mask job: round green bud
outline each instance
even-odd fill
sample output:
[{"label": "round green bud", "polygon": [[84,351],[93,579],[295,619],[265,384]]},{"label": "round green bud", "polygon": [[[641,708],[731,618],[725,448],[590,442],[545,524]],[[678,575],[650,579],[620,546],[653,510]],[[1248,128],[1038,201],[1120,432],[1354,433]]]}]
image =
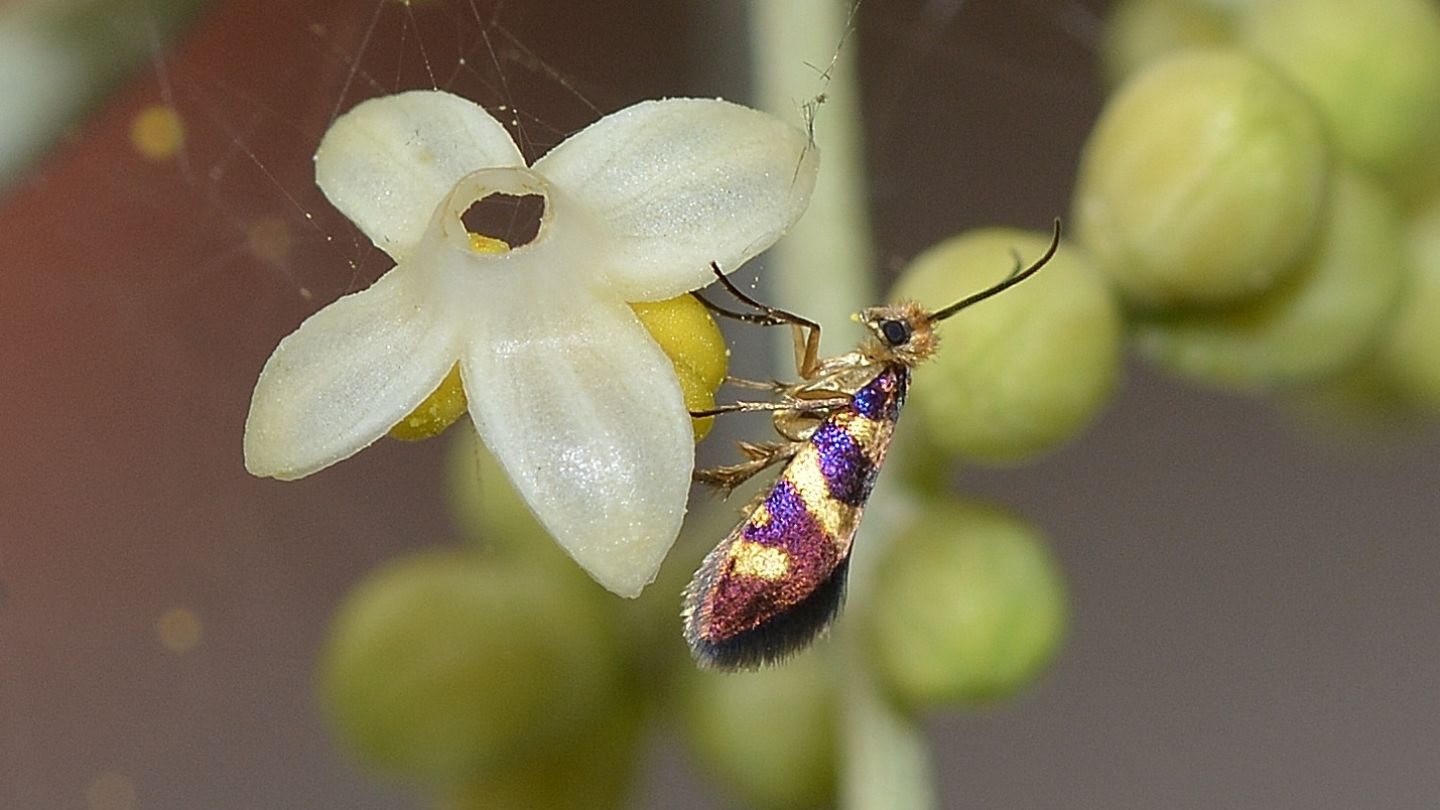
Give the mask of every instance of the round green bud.
[{"label": "round green bud", "polygon": [[1233,17],[1234,14],[1251,4],[1255,0],[1183,0],[1189,4]]},{"label": "round green bud", "polygon": [[1317,102],[1340,153],[1393,180],[1405,180],[1418,174],[1433,176],[1440,163],[1440,7],[1434,0],[1272,0],[1252,3],[1239,22],[1241,42],[1278,67]]},{"label": "round green bud", "polygon": [[1076,234],[1098,266],[1112,277],[1130,302],[1142,307],[1222,303],[1258,293],[1272,285],[1307,248],[1322,212],[1329,165],[1323,128],[1308,99],[1258,61],[1236,50],[1190,50],[1151,64],[1123,86],[1107,104],[1083,151],[1074,205]]},{"label": "round green bud", "polygon": [[371,766],[395,775],[437,784],[453,784],[563,743],[571,729],[592,719],[606,704],[617,681],[615,643],[590,602],[536,568],[485,561],[476,553],[430,552],[403,558],[384,565],[349,594],[334,619],[319,668],[320,697],[341,740]]},{"label": "round green bud", "polygon": [[745,799],[748,806],[789,809],[833,806],[835,795],[838,722],[835,689],[825,655],[814,649],[777,666],[744,673],[713,673],[690,668],[682,696],[684,729],[702,764]]},{"label": "round green bud", "polygon": [[606,713],[588,726],[572,730],[563,743],[525,760],[486,774],[444,798],[440,804],[441,810],[598,810],[623,807],[631,784],[644,713],[640,706],[621,705],[616,711]]},{"label": "round green bud", "polygon": [[1142,323],[1136,327],[1136,341],[1141,353],[1175,373],[1210,385],[1243,390],[1260,390],[1315,381],[1340,373],[1374,348],[1399,293],[1402,266],[1398,208],[1390,196],[1358,171],[1346,169],[1338,172],[1328,201],[1327,221],[1311,253],[1275,287],[1254,298],[1225,309],[1179,314]]},{"label": "round green bud", "polygon": [[508,555],[516,555],[548,564],[555,570],[580,571],[543,527],[515,488],[503,468],[472,430],[456,431],[449,449],[447,476],[447,492],[451,515],[462,530],[484,548]]},{"label": "round green bud", "polygon": [[1139,69],[1161,57],[1189,48],[1225,45],[1230,37],[1230,20],[1227,14],[1208,4],[1191,0],[1121,0],[1109,10],[1102,38],[1100,53],[1103,73],[1109,86],[1115,87]]},{"label": "round green bud", "polygon": [[1067,620],[1067,599],[1060,571],[1040,532],[1021,518],[995,507],[938,499],[930,503],[921,517],[892,541],[879,565],[864,629],[879,677],[901,702],[914,707],[982,702],[1010,696],[1033,681],[1049,664],[1062,644]]},{"label": "round green bud", "polygon": [[1426,412],[1440,414],[1440,197],[1436,197],[1407,224],[1405,244],[1407,257],[1404,272],[1404,290],[1401,301],[1381,352],[1381,359],[1387,375],[1408,400]]},{"label": "round green bud", "polygon": [[912,396],[909,410],[914,412],[905,418],[907,426],[895,433],[887,457],[885,476],[887,480],[900,482],[907,490],[928,495],[949,492],[949,480],[957,469],[954,459],[954,454],[943,449],[928,434],[929,430],[923,423],[927,420],[918,416],[920,409],[914,406]]},{"label": "round green bud", "polygon": [[[1047,449],[1077,434],[1107,402],[1118,378],[1122,359],[1122,315],[1110,287],[1073,242],[1063,242],[1050,263],[1031,278],[936,325],[941,344],[932,361],[916,371],[908,413],[915,413],[929,438],[942,450],[985,462],[1011,462]],[[1051,237],[1016,229],[990,228],[951,238],[923,252],[902,272],[891,300],[915,300],[933,311],[1000,281],[1021,261],[1030,263],[1047,249]]]},{"label": "round green bud", "polygon": [[1331,379],[1295,391],[1277,401],[1287,415],[1308,433],[1330,444],[1373,452],[1378,448],[1397,447],[1413,440],[1416,415],[1388,376],[1382,362],[1367,362],[1363,362]]}]

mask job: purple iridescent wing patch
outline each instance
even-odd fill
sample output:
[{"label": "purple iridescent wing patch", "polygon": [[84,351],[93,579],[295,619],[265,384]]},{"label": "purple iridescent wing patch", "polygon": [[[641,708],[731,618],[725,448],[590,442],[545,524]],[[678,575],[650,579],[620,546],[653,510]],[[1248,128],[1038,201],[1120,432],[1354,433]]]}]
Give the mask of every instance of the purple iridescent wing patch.
[{"label": "purple iridescent wing patch", "polygon": [[775,660],[808,643],[827,626],[841,605],[853,534],[888,445],[910,379],[905,367],[888,367],[854,395],[852,406],[828,417],[815,430],[806,446],[797,452],[767,496],[732,534],[709,554],[687,591],[686,634],[694,652],[706,664],[722,668],[741,668]]}]

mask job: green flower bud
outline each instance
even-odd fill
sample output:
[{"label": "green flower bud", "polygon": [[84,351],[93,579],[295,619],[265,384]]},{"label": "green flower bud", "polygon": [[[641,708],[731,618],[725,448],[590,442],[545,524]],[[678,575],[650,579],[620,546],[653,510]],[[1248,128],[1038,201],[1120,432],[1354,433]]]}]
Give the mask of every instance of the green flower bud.
[{"label": "green flower bud", "polygon": [[1143,354],[1178,374],[1215,386],[1254,390],[1314,381],[1344,371],[1374,347],[1386,318],[1394,309],[1401,277],[1399,214],[1391,197],[1358,171],[1344,170],[1338,173],[1329,198],[1325,225],[1312,252],[1274,288],[1257,297],[1221,311],[1199,311],[1141,324],[1137,329],[1137,345]]},{"label": "green flower bud", "polygon": [[1351,446],[1370,452],[1389,446],[1397,447],[1413,440],[1416,419],[1413,411],[1397,391],[1394,381],[1387,376],[1382,362],[1368,362],[1369,358],[1334,378],[1291,392],[1276,402],[1302,429],[1326,442],[1344,447]]},{"label": "green flower bud", "polygon": [[1255,60],[1234,50],[1188,51],[1154,63],[1126,83],[1108,103],[1088,141],[1082,157],[1075,200],[1075,232],[1098,266],[1113,277],[1129,301],[1145,307],[1217,303],[1252,295],[1271,286],[1306,249],[1319,220],[1329,171],[1324,132],[1308,99]]},{"label": "green flower bud", "polygon": [[742,673],[716,673],[690,669],[683,697],[685,730],[702,763],[753,806],[788,809],[832,806],[835,796],[838,722],[835,693],[826,656],[816,649],[787,661],[783,666]]},{"label": "green flower bud", "polygon": [[373,767],[397,775],[438,784],[456,783],[564,743],[570,731],[603,710],[617,680],[614,644],[591,602],[533,567],[488,564],[472,553],[430,552],[387,563],[351,592],[335,617],[320,666],[320,697],[341,740]]},{"label": "green flower bud", "polygon": [[1381,352],[1383,367],[1398,389],[1421,410],[1440,415],[1440,197],[1435,197],[1407,226],[1404,294]]},{"label": "green flower bud", "polygon": [[1224,45],[1229,40],[1229,17],[1209,4],[1187,0],[1122,0],[1110,9],[1102,39],[1100,56],[1104,75],[1108,84],[1113,87],[1150,62],[1188,48]]},{"label": "green flower bud", "polygon": [[502,467],[472,430],[456,431],[448,452],[447,487],[451,514],[462,529],[485,548],[544,562],[559,570],[579,570],[539,522],[516,490]]},{"label": "green flower bud", "polygon": [[1253,3],[1239,23],[1241,41],[1278,67],[1317,102],[1340,153],[1391,179],[1404,180],[1419,174],[1433,178],[1440,165],[1440,7],[1433,0],[1273,0]]},{"label": "green flower bud", "polygon": [[444,799],[440,805],[443,810],[599,810],[623,807],[629,791],[644,714],[638,706],[624,705],[586,727],[572,730],[563,745],[548,749],[534,757],[487,774]]},{"label": "green flower bud", "polygon": [[1189,4],[1231,17],[1236,13],[1251,4],[1255,0],[1183,0]]},{"label": "green flower bud", "polygon": [[891,692],[908,706],[975,703],[1009,696],[1033,681],[1053,659],[1063,639],[1068,609],[1061,574],[1039,531],[1015,515],[986,505],[938,499],[888,547],[876,573],[865,629],[878,674]]},{"label": "green flower bud", "polygon": [[[1120,308],[1105,279],[1094,270],[1074,243],[1066,242],[1038,275],[937,325],[941,344],[932,361],[916,371],[909,413],[916,413],[930,439],[943,450],[985,462],[1013,461],[1050,448],[1078,433],[1110,398],[1121,365],[1122,327]],[[942,242],[919,255],[903,273],[892,295],[893,300],[914,299],[935,310],[995,283],[1014,269],[1016,252],[1028,263],[1043,253],[1050,237],[1013,229],[995,228],[975,231]]]},{"label": "green flower bud", "polygon": [[918,415],[922,411],[913,405],[913,396],[908,410],[914,412],[905,418],[907,427],[896,432],[887,455],[885,470],[886,480],[900,483],[905,489],[924,494],[939,494],[949,491],[949,479],[958,466],[953,463],[953,454],[945,451],[928,434],[927,419]]}]

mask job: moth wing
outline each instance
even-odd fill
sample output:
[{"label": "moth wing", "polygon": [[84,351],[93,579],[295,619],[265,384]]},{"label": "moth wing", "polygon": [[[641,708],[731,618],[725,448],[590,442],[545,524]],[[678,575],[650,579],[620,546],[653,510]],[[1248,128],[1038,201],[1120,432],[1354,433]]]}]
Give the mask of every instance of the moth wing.
[{"label": "moth wing", "polygon": [[848,571],[849,555],[809,561],[823,569],[814,572],[818,580],[812,589],[797,600],[785,598],[785,588],[796,581],[764,581],[736,570],[746,567],[735,552],[738,544],[746,543],[743,532],[749,521],[743,523],[707,555],[684,593],[684,635],[698,666],[725,671],[750,670],[781,661],[807,646],[827,629],[843,607]]}]

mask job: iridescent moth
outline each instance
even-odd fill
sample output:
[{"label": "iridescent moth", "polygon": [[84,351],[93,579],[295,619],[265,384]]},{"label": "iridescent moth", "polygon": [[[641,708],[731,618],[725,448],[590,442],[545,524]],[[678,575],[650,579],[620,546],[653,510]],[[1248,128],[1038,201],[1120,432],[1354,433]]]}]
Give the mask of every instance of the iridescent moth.
[{"label": "iridescent moth", "polygon": [[751,299],[715,268],[717,279],[732,296],[755,312],[737,312],[719,307],[697,294],[703,305],[720,315],[755,324],[792,327],[799,380],[794,383],[760,383],[731,379],[736,385],[772,391],[776,401],[736,403],[693,414],[702,416],[742,411],[771,411],[780,441],[740,444],[744,462],[695,472],[695,479],[727,492],[772,465],[785,464],[775,483],[749,506],[747,516],[705,559],[684,593],[684,635],[699,666],[724,670],[751,669],[780,660],[808,644],[832,622],[843,601],[852,543],[867,499],[885,457],[908,387],[912,369],[936,351],[935,324],[1030,277],[1051,259],[1059,246],[1060,225],[1057,219],[1051,244],[1042,256],[1026,268],[1019,264],[1003,281],[932,313],[913,302],[865,309],[858,317],[872,334],[854,351],[833,357],[819,357],[819,324]]}]

